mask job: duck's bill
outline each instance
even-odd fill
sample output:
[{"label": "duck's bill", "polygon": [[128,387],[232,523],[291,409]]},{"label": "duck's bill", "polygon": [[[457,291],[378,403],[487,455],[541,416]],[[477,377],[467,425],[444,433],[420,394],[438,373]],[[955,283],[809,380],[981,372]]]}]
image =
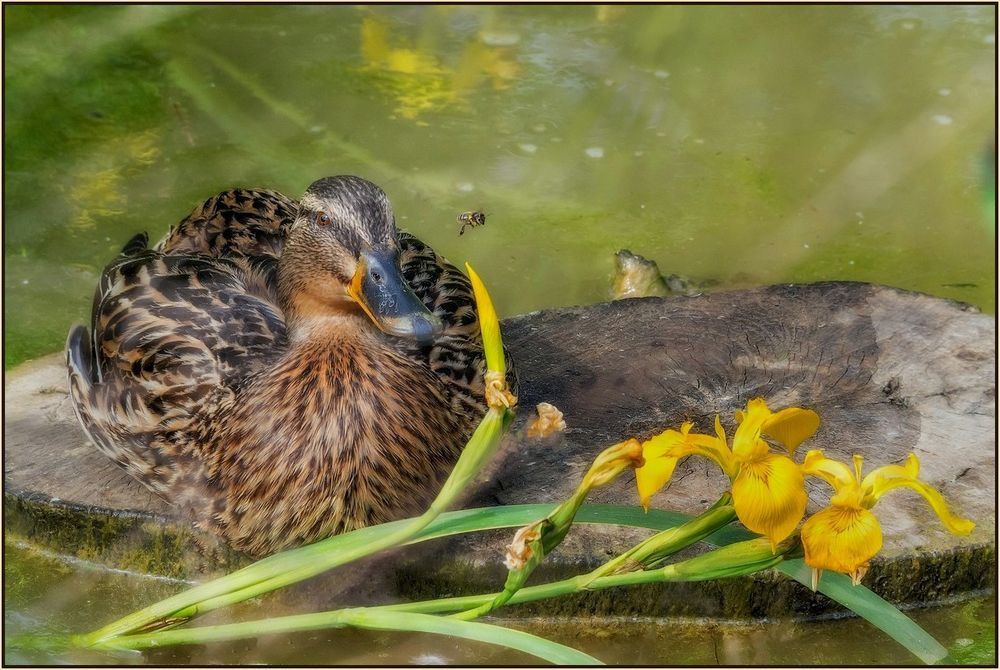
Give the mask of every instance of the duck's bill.
[{"label": "duck's bill", "polygon": [[429,343],[444,330],[441,320],[427,309],[406,282],[401,273],[397,252],[393,250],[372,250],[361,253],[356,271],[348,289],[351,296],[358,303],[379,329],[394,336],[412,338],[423,344]]}]

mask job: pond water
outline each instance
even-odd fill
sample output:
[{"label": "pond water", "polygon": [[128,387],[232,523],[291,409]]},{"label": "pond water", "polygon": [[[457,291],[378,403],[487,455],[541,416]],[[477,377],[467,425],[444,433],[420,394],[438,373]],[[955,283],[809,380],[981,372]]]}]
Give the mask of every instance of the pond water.
[{"label": "pond water", "polygon": [[[994,206],[996,10],[990,6],[682,6],[640,7],[606,6],[353,7],[345,6],[5,6],[4,367],[62,348],[69,325],[86,320],[100,270],[134,232],[147,229],[154,239],[208,195],[235,185],[273,187],[295,196],[320,175],[358,173],[382,185],[393,200],[399,222],[455,262],[470,260],[487,280],[502,315],[608,299],[615,251],[624,247],[657,261],[664,272],[717,282],[715,288],[834,279],[879,282],[969,302],[988,312],[995,312]],[[525,625],[614,663],[909,663],[907,654],[860,621],[778,625],[674,625],[637,623],[622,634],[538,623]],[[88,626],[172,592],[178,585],[73,566],[8,545],[4,619],[10,630]],[[77,662],[182,662],[519,663],[530,659],[438,638],[331,632],[117,658],[73,659]],[[987,597],[914,615],[964,662],[994,663],[995,601]],[[488,223],[459,235],[458,213],[485,210]],[[7,662],[54,660],[11,649]]]},{"label": "pond water", "polygon": [[[993,312],[995,300],[993,193],[995,8],[988,6],[625,7],[621,6],[376,7],[5,6],[5,366],[61,348],[70,323],[85,320],[99,271],[135,231],[148,230],[154,239],[208,195],[234,185],[273,187],[297,197],[318,176],[355,172],[382,185],[393,200],[399,222],[455,262],[472,261],[491,287],[502,315],[608,299],[614,252],[622,247],[656,260],[664,272],[717,281],[718,287],[840,279],[874,281],[966,301]],[[459,236],[458,213],[485,210],[488,223]]]},{"label": "pond water", "polygon": [[[87,652],[52,653],[18,645],[17,634],[29,631],[76,632],[116,618],[180,590],[183,585],[137,575],[111,572],[79,561],[71,563],[15,542],[6,542],[5,635],[8,641],[5,663],[62,664],[313,664],[382,665],[405,664],[511,665],[539,663],[534,657],[490,645],[430,635],[339,630],[262,637],[256,640],[175,647],[144,652],[101,653]],[[843,619],[809,622],[732,622],[677,620],[559,621],[497,617],[491,621],[531,632],[584,651],[611,665],[657,665],[835,665],[912,664],[917,660],[883,633],[860,619]],[[908,613],[949,650],[952,663],[996,665],[995,595],[980,595],[966,601]],[[259,606],[241,606],[234,616],[247,619],[289,614],[270,600]]]}]

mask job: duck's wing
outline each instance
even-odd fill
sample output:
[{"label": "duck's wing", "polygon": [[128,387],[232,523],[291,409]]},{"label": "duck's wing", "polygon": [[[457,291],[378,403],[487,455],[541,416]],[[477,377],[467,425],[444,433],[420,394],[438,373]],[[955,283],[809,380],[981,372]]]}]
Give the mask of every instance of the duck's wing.
[{"label": "duck's wing", "polygon": [[[473,291],[469,279],[456,267],[414,236],[401,231],[398,236],[400,248],[400,259],[403,276],[420,299],[444,324],[444,331],[429,348],[414,349],[411,355],[423,357],[433,371],[455,389],[455,410],[475,416],[481,413],[485,407],[483,376],[486,369]],[[505,347],[508,366],[508,383],[516,394],[517,382],[516,369]]]},{"label": "duck's wing", "polygon": [[282,250],[287,232],[296,215],[297,203],[279,192],[270,190],[237,188],[225,191],[207,199],[179,223],[171,227],[166,236],[153,248],[166,254],[197,254],[215,257],[238,255],[251,257],[260,256],[279,257]]},{"label": "duck's wing", "polygon": [[167,254],[146,248],[144,235],[135,237],[105,270],[95,296],[90,338],[82,325],[72,329],[66,348],[71,395],[79,419],[97,446],[154,490],[166,490],[183,457],[184,435],[198,414],[206,411],[256,371],[271,363],[286,347],[284,319],[273,291],[276,260],[272,256],[221,258]]},{"label": "duck's wing", "polygon": [[403,276],[419,298],[444,324],[443,337],[464,337],[478,340],[479,330],[474,298],[470,281],[461,271],[413,235],[400,231],[398,238],[400,249],[400,263]]}]

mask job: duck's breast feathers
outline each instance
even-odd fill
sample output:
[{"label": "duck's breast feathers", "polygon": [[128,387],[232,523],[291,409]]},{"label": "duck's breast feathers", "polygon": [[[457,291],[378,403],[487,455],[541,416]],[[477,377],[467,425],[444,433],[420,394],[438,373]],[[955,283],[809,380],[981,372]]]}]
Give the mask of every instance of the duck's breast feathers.
[{"label": "duck's breast feathers", "polygon": [[298,207],[295,201],[276,191],[260,189],[238,189],[226,191],[207,199],[178,224],[172,227],[166,236],[155,245],[155,249],[167,254],[197,254],[215,257],[231,255],[279,257],[281,253],[288,230],[294,220]]}]

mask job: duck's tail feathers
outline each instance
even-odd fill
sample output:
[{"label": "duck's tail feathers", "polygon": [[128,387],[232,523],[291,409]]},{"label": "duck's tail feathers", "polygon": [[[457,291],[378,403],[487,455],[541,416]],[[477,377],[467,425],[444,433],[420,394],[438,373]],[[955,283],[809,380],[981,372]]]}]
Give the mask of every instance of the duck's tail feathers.
[{"label": "duck's tail feathers", "polygon": [[140,253],[144,251],[148,248],[148,235],[146,232],[142,232],[135,235],[126,243],[121,252],[121,256],[132,256]]},{"label": "duck's tail feathers", "polygon": [[67,340],[66,348],[67,356],[67,364],[70,376],[71,387],[75,376],[79,378],[79,383],[86,384],[87,390],[97,379],[89,334],[86,327],[82,325],[75,325],[70,331]]},{"label": "duck's tail feathers", "polygon": [[78,420],[88,437],[100,447],[102,447],[100,426],[92,412],[95,388],[98,382],[95,375],[95,367],[92,355],[90,338],[86,327],[77,324],[70,331],[67,339],[66,350],[67,378],[71,403]]},{"label": "duck's tail feathers", "polygon": [[159,470],[160,465],[154,452],[149,449],[148,437],[133,431],[115,430],[123,424],[115,415],[124,410],[120,400],[122,389],[113,385],[109,387],[99,376],[96,362],[92,354],[92,345],[87,329],[80,324],[72,328],[68,336],[66,350],[67,373],[70,397],[74,412],[84,432],[97,448],[142,483],[155,492],[162,493],[168,486],[167,478]]}]

